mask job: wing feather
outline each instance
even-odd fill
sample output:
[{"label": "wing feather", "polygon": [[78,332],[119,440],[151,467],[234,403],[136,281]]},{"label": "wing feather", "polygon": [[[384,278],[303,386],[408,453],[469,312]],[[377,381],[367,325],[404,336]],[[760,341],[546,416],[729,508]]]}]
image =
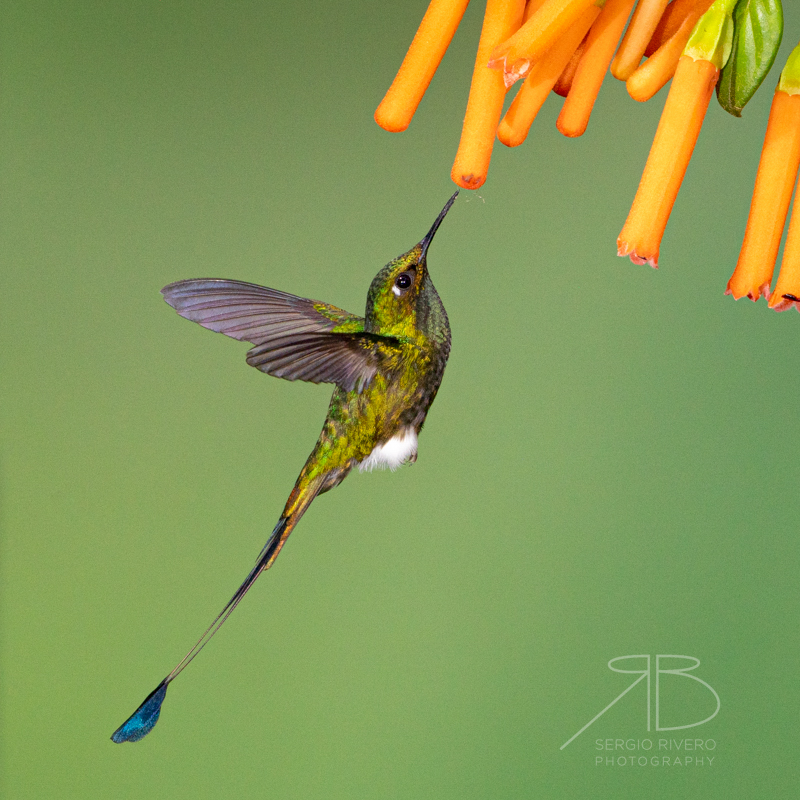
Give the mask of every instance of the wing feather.
[{"label": "wing feather", "polygon": [[[247,363],[266,373],[289,380],[303,380],[315,383],[334,383],[348,391],[366,386],[378,370],[379,344],[397,344],[394,339],[364,332],[364,319],[333,306],[253,284],[228,280],[202,279],[176,282],[161,289],[166,301],[182,316],[212,330],[255,345],[247,354]],[[335,331],[338,326],[346,326],[347,332]]]}]

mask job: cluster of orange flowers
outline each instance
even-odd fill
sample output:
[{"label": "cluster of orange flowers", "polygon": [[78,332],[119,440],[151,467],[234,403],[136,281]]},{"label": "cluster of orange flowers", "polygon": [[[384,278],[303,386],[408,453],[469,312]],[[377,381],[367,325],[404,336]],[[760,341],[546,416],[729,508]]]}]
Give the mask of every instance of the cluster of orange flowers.
[{"label": "cluster of orange flowers", "polygon": [[[782,32],[781,0],[526,0],[487,0],[461,139],[451,174],[455,184],[475,190],[485,182],[495,138],[510,147],[521,144],[551,90],[566,97],[556,124],[564,136],[580,136],[585,131],[606,72],[625,82],[631,96],[638,101],[647,101],[671,79],[671,86],[636,196],[617,242],[619,256],[629,256],[634,263],[657,267],[661,240],[716,86],[721,105],[736,116],[764,79],[775,57]],[[773,292],[769,292],[777,254],[800,161],[800,45],[785,66],[774,99],[742,253],[726,291],[736,298],[765,296],[776,311],[800,306],[800,203],[796,201],[779,279]],[[397,76],[375,113],[377,124],[389,131],[406,130],[463,16],[469,0],[432,0]],[[504,116],[503,109],[507,89],[524,79]]]}]

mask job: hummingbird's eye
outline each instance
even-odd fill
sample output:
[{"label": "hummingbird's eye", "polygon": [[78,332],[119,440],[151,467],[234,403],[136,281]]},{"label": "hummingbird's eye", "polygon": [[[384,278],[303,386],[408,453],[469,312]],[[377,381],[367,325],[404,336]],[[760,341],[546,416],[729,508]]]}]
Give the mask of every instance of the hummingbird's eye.
[{"label": "hummingbird's eye", "polygon": [[409,273],[405,272],[399,275],[395,280],[393,288],[393,292],[398,296],[404,294],[413,284],[413,278]]}]

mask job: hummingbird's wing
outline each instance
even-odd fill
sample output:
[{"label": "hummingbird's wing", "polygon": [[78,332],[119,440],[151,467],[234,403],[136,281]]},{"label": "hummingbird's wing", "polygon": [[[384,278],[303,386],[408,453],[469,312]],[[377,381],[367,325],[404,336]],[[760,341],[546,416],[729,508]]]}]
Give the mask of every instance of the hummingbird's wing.
[{"label": "hummingbird's wing", "polygon": [[290,380],[303,380],[315,383],[335,383],[347,391],[366,386],[378,369],[378,345],[398,344],[395,339],[364,332],[364,319],[331,305],[245,282],[213,279],[179,281],[161,289],[167,303],[181,315],[207,328],[255,345],[247,354],[247,363],[266,373]]}]

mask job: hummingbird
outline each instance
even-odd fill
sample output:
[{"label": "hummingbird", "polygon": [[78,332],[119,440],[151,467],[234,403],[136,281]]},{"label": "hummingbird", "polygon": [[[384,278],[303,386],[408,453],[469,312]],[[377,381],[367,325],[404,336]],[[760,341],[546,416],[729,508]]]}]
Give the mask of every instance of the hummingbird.
[{"label": "hummingbird", "polygon": [[245,282],[213,279],[182,280],[161,289],[165,300],[178,314],[211,330],[254,345],[247,353],[246,362],[263,372],[283,379],[335,384],[321,435],[300,473],[279,518],[251,571],[219,614],[188,653],[110,737],[116,743],[139,741],[156,725],[169,684],[188,666],[234,611],[258,577],[272,566],[293,529],[315,498],[337,486],[357,466],[361,471],[387,467],[393,469],[416,460],[418,436],[441,383],[451,347],[451,331],[446,311],[430,277],[426,259],[431,242],[459,192],[454,193],[420,243],[382,268],[372,281],[367,296],[365,317],[357,316],[332,305]]}]

